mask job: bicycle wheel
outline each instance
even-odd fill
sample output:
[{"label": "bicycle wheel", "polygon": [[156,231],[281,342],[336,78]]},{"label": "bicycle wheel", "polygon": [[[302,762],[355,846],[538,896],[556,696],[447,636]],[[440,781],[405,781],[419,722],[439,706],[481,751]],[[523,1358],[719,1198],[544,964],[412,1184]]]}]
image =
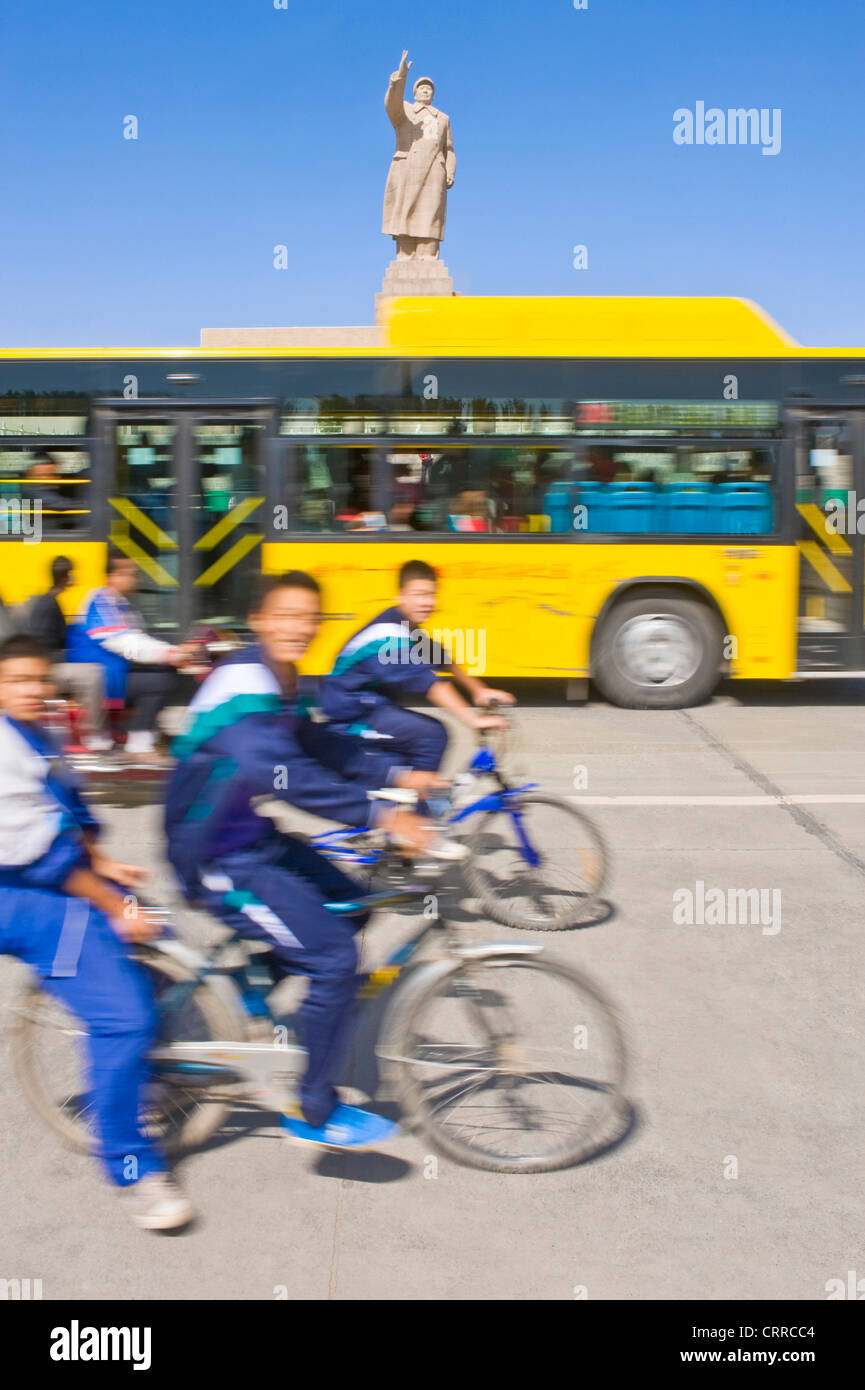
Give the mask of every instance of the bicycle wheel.
[{"label": "bicycle wheel", "polygon": [[467,1165],[491,1171],[533,1173],[553,1170],[581,1162],[611,1142],[623,1113],[621,1094],[626,1072],[625,1046],[620,1025],[610,1004],[586,977],[559,963],[536,957],[504,955],[456,963],[448,973],[424,970],[398,1007],[383,1055],[398,1063],[398,1095],[405,1111],[443,1153]]},{"label": "bicycle wheel", "polygon": [[591,820],[569,802],[542,795],[528,794],[513,797],[510,804],[519,817],[522,831],[539,862],[533,866],[520,839],[514,815],[508,810],[482,813],[467,840],[471,855],[463,867],[468,893],[478,899],[485,915],[504,925],[525,930],[560,930],[574,927],[590,918],[608,877],[609,856],[603,837]]},{"label": "bicycle wheel", "polygon": [[[90,1152],[93,1145],[93,1109],[86,1083],[85,1029],[80,1020],[34,982],[26,987],[12,1009],[11,1050],[13,1065],[23,1090],[37,1114],[67,1146],[80,1152]],[[155,1079],[149,1090],[143,1126],[166,1153],[175,1153],[202,1143],[224,1121],[226,1103],[210,1100],[203,1090]],[[244,1038],[243,1020],[207,983],[198,985],[178,1008],[160,1010],[159,1042]],[[168,988],[190,978],[185,966],[159,951],[142,948],[135,954],[150,977],[157,1003]]]}]

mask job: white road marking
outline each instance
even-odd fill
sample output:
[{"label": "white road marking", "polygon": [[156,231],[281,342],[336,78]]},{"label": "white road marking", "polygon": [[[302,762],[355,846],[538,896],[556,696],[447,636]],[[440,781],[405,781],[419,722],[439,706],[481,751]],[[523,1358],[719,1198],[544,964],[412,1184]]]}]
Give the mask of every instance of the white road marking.
[{"label": "white road marking", "polygon": [[633,795],[607,796],[575,795],[569,798],[575,805],[664,806],[774,806],[833,804],[865,804],[865,793],[830,793],[826,794],[814,794],[722,796]]}]

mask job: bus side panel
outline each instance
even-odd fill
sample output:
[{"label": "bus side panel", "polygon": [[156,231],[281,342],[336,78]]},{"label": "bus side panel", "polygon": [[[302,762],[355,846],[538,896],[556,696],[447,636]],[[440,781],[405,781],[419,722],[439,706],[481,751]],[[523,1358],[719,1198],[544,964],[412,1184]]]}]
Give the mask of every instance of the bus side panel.
[{"label": "bus side panel", "polygon": [[[439,607],[426,627],[452,647],[454,659],[477,676],[537,677],[574,674],[576,621],[573,546],[494,544],[467,546],[459,542],[382,541],[369,544],[329,544],[325,541],[265,544],[262,560],[265,573],[297,568],[310,572],[321,582],[326,621],[303,669],[328,672],[338,649],[359,626],[396,601],[397,571],[408,559],[421,558],[435,567],[440,576]],[[450,643],[445,633],[458,634]]]},{"label": "bus side panel", "polygon": [[22,602],[33,595],[47,591],[51,585],[50,565],[55,556],[64,556],[74,563],[76,584],[61,595],[61,606],[68,619],[75,615],[85,595],[94,588],[104,583],[107,548],[104,542],[67,540],[58,538],[33,544],[22,540],[4,541],[0,545],[0,596],[7,605]]},{"label": "bus side panel", "polygon": [[354,630],[395,601],[397,569],[410,558],[423,558],[440,574],[440,605],[427,627],[430,632],[461,634],[463,657],[458,642],[451,643],[455,658],[479,676],[502,678],[580,677],[589,674],[591,636],[598,613],[620,584],[629,580],[692,580],[715,598],[728,634],[737,638],[731,673],[742,678],[783,678],[795,671],[798,556],[794,547],[659,544],[557,545],[540,539],[535,544],[391,541],[351,544],[321,541],[264,544],[261,564],[267,574],[299,567],[314,575],[322,585],[326,621],[304,668],[315,673],[328,672],[340,646]]}]

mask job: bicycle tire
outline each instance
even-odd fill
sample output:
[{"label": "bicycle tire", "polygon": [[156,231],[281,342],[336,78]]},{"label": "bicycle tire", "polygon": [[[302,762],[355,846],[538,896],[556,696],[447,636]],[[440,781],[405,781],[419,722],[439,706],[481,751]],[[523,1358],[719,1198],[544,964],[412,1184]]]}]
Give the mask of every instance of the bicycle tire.
[{"label": "bicycle tire", "polygon": [[478,899],[484,914],[502,925],[521,930],[542,931],[566,930],[583,924],[591,917],[609,877],[610,854],[604,837],[591,819],[571,803],[559,798],[530,793],[513,798],[520,808],[542,805],[562,813],[570,825],[580,827],[580,838],[587,846],[581,853],[593,856],[586,893],[575,893],[563,901],[553,916],[536,906],[534,910],[522,906],[513,896],[514,876],[498,881],[485,866],[488,850],[485,841],[494,823],[504,818],[510,828],[512,824],[507,810],[482,813],[467,838],[470,856],[463,867],[464,881],[469,895]]},{"label": "bicycle tire", "polygon": [[[627,1055],[622,1027],[611,1003],[587,976],[559,962],[537,956],[493,955],[470,963],[456,962],[453,969],[443,976],[439,973],[424,989],[422,979],[414,990],[409,989],[402,1005],[395,1010],[389,1032],[389,1051],[397,1053],[396,1095],[405,1116],[426,1135],[440,1152],[464,1165],[488,1171],[528,1174],[553,1171],[585,1161],[609,1145],[620,1127],[624,1105],[623,1090],[627,1075]],[[426,1102],[419,1075],[427,1060],[412,1055],[420,1046],[415,1029],[427,1003],[450,988],[459,972],[514,967],[537,971],[557,977],[594,1002],[604,1020],[612,1046],[610,1085],[598,1090],[608,1097],[607,1117],[596,1124],[592,1134],[561,1145],[556,1151],[543,1155],[517,1155],[510,1157],[465,1142],[434,1114]]]},{"label": "bicycle tire", "polygon": [[[34,1041],[40,1025],[38,1018],[47,1005],[54,1011],[68,1012],[35,982],[26,985],[13,1006],[10,1045],[13,1068],[24,1093],[35,1112],[68,1149],[89,1154],[93,1149],[93,1132],[84,1118],[89,1108],[73,1112],[53,1099],[45,1080],[40,1073]],[[171,1124],[156,1140],[164,1153],[173,1155],[201,1145],[222,1124],[228,1107],[224,1101],[208,1101],[198,1094],[184,1122]],[[204,982],[191,995],[206,1022],[210,1040],[241,1040],[245,1034],[242,1018],[224,999]],[[191,978],[188,969],[172,957],[158,951],[140,947],[135,956],[145,969],[171,985]],[[150,1118],[149,1125],[164,1123],[166,1115],[158,1110]]]}]

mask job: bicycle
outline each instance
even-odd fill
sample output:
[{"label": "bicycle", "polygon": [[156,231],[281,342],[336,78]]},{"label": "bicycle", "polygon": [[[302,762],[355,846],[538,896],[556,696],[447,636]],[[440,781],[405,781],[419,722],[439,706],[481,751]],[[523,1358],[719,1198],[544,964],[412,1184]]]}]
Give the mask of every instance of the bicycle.
[{"label": "bicycle", "polygon": [[[442,824],[455,829],[473,818],[478,818],[466,839],[465,882],[468,895],[477,899],[484,914],[502,925],[523,930],[548,931],[570,929],[591,920],[609,876],[610,855],[601,832],[589,818],[568,801],[536,791],[539,783],[510,784],[484,730],[478,732],[479,744],[466,772],[456,776],[455,787],[465,789],[478,777],[489,777],[495,786],[487,794],[444,813]],[[387,838],[367,829],[332,830],[309,837],[314,848],[328,858],[367,870],[371,883],[386,875]],[[496,707],[496,714],[504,715],[503,707]]]},{"label": "bicycle", "polygon": [[[622,1030],[610,1004],[585,975],[543,956],[543,946],[533,942],[473,942],[440,913],[429,884],[409,884],[326,906],[342,915],[422,904],[420,927],[376,969],[359,976],[359,998],[366,1003],[391,990],[374,1052],[411,1128],[419,1129],[440,1152],[464,1164],[489,1171],[534,1173],[570,1166],[608,1147],[622,1113],[626,1060]],[[234,935],[205,954],[168,935],[135,951],[152,980],[159,1013],[158,1042],[151,1055],[152,1078],[145,1124],[171,1154],[199,1146],[223,1124],[228,1108],[243,1102],[284,1112],[296,1093],[306,1053],[272,1017],[266,1000],[274,984],[244,940]],[[75,1045],[84,1032],[79,1022],[33,982],[13,1004],[12,1055],[16,1073],[33,1108],[67,1146],[89,1152],[88,1104]],[[430,959],[415,960],[423,943],[437,947]],[[243,964],[230,964],[230,953],[241,943]]]}]

